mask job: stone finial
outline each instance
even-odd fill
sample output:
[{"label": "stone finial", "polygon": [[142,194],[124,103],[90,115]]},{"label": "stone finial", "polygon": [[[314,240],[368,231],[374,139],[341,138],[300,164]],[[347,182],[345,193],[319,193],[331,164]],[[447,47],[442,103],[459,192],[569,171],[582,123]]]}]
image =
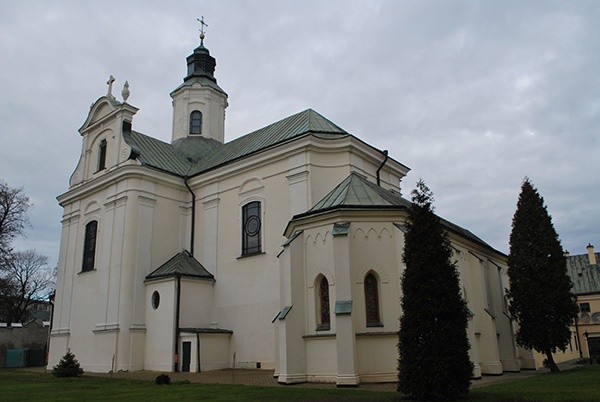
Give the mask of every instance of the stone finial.
[{"label": "stone finial", "polygon": [[121,94],[124,102],[126,102],[128,98],[130,95],[130,93],[128,81],[126,81],[123,87]]}]

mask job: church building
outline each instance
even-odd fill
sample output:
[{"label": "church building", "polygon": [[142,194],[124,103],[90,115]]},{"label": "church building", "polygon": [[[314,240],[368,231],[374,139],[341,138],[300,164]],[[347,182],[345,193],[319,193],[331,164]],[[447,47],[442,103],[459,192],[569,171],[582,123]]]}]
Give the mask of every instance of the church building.
[{"label": "church building", "polygon": [[[82,149],[80,160],[70,179],[68,191],[58,197],[63,213],[55,307],[50,338],[49,367],[54,366],[67,351],[73,352],[85,371],[98,372],[147,370],[164,372],[251,368],[270,369],[283,384],[312,381],[354,385],[364,382],[396,381],[399,325],[405,222],[410,202],[401,196],[401,181],[410,169],[382,150],[357,138],[311,108],[225,143],[225,112],[229,98],[214,76],[216,62],[203,43],[203,34],[200,45],[187,58],[187,76],[171,94],[173,109],[172,139],[169,144],[136,131],[134,117],[138,109],[127,102],[129,90],[126,82],[119,102],[112,93],[113,77],[109,81],[109,91],[93,104],[81,129]],[[472,313],[468,331],[476,377],[534,367],[531,355],[515,346],[513,324],[509,318],[503,292],[508,285],[506,256],[467,230],[442,219],[452,244],[463,292]]]}]

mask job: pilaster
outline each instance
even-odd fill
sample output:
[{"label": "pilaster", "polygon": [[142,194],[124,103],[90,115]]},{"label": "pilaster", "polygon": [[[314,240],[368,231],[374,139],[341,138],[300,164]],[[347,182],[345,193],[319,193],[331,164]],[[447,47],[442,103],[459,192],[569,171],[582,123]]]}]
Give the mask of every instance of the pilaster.
[{"label": "pilaster", "polygon": [[280,264],[280,286],[281,310],[274,319],[274,323],[277,327],[278,340],[277,369],[279,383],[288,384],[306,382],[307,378],[306,351],[303,337],[305,328],[304,320],[305,316],[304,287],[304,259],[303,236],[299,235],[288,242],[283,251],[279,256]]},{"label": "pilaster", "polygon": [[333,232],[334,272],[336,287],[335,317],[336,325],[337,369],[336,382],[337,386],[354,386],[359,384],[360,380],[357,370],[356,351],[356,341],[352,319],[352,294],[351,290],[352,282],[351,274],[349,238],[348,234],[350,223],[343,223],[339,224],[335,224]]}]

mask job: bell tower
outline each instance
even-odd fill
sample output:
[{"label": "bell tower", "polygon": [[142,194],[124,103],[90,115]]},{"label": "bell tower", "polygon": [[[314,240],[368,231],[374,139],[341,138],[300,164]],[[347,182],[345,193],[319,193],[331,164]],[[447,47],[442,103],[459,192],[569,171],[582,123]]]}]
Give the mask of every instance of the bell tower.
[{"label": "bell tower", "polygon": [[204,30],[205,24],[203,18],[198,20],[201,24],[200,44],[187,59],[187,73],[183,83],[171,93],[173,109],[173,123],[172,142],[180,138],[195,137],[204,137],[224,143],[224,128],[225,110],[228,105],[227,100],[227,94],[218,86],[214,73],[216,62],[215,58],[211,56],[208,50],[203,43],[205,37]]}]

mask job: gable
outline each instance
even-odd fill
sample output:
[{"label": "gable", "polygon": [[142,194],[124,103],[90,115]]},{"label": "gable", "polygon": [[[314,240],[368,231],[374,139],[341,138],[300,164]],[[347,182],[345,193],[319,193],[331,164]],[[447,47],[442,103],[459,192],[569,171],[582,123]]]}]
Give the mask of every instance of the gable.
[{"label": "gable", "polygon": [[82,135],[88,128],[103,120],[113,112],[122,104],[113,98],[109,98],[108,96],[103,96],[97,100],[91,105],[90,110],[86,119],[82,126],[80,127],[79,131]]}]

